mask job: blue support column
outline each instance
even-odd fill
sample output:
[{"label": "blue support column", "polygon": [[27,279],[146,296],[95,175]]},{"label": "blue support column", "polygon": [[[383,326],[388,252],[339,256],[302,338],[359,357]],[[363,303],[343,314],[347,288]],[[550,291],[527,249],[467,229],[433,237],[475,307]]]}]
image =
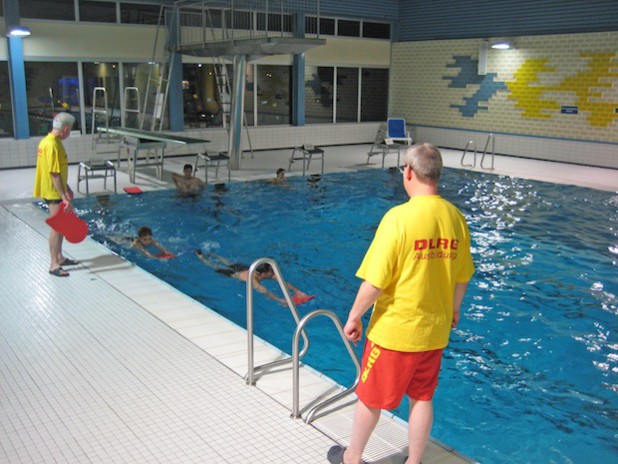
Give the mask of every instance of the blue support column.
[{"label": "blue support column", "polygon": [[[8,51],[8,56],[9,78],[11,94],[14,132],[16,139],[26,139],[30,137],[29,130],[24,59],[22,41],[22,37],[7,37]],[[12,27],[20,24],[19,4],[18,0],[3,0],[6,27],[8,31]]]},{"label": "blue support column", "polygon": [[178,39],[179,25],[178,12],[175,8],[168,16],[168,30],[169,34],[168,43],[168,47],[170,55],[170,59],[168,65],[172,68],[169,77],[168,102],[170,126],[170,130],[175,131],[184,131],[184,107],[182,81],[182,55],[175,51],[178,45]]},{"label": "blue support column", "polygon": [[[305,126],[305,98],[304,85],[305,63],[305,54],[302,53],[293,55],[292,82],[292,124],[295,126]],[[294,38],[305,38],[305,14],[296,14],[294,17]]]},{"label": "blue support column", "polygon": [[9,59],[9,75],[11,92],[14,133],[16,139],[27,139],[30,137],[29,130],[26,85],[24,61],[22,43],[22,37],[8,37]]},{"label": "blue support column", "polygon": [[174,53],[170,62],[172,71],[170,76],[169,89],[169,100],[170,130],[175,131],[184,131],[184,107],[182,81],[182,56],[178,53]]},{"label": "blue support column", "polygon": [[292,84],[292,124],[295,126],[305,126],[305,93],[304,89],[305,59],[304,53],[293,55]]}]

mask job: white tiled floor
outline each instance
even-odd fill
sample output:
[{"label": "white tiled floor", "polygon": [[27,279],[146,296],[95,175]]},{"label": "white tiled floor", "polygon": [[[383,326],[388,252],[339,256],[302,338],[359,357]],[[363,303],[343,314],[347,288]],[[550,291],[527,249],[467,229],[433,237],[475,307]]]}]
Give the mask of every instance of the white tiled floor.
[{"label": "white tiled floor", "polygon": [[[66,254],[83,262],[64,280],[47,275],[48,254],[45,215],[31,204],[32,169],[0,171],[0,227],[3,294],[0,323],[0,462],[194,463],[324,463],[326,450],[335,442],[348,443],[352,417],[349,405],[316,420],[311,427],[289,417],[291,405],[291,377],[289,368],[258,378],[256,387],[248,387],[243,379],[247,369],[245,332],[142,270],[117,257],[90,240],[65,247]],[[618,191],[617,171],[497,157],[495,173],[589,186]],[[383,464],[402,462],[407,439],[405,423],[384,417],[367,450],[366,459]],[[241,171],[232,172],[233,180],[271,177],[277,167],[286,167],[291,150],[255,153],[255,159],[244,158]],[[346,171],[365,167],[367,146],[327,147],[326,171]],[[311,370],[303,370],[301,408],[322,394],[336,392],[340,388]],[[425,456],[424,463],[459,463],[465,460],[432,441]],[[169,188],[169,171],[161,182],[146,173],[139,173],[136,183],[143,189]],[[281,356],[268,345],[256,340],[256,364]],[[462,152],[444,151],[445,165],[457,167]],[[166,170],[180,172],[186,158],[171,158],[166,161]],[[120,173],[119,188],[129,185],[127,173]],[[291,174],[301,171],[296,162]],[[386,165],[396,163],[392,154]],[[76,173],[71,166],[73,186]]]}]

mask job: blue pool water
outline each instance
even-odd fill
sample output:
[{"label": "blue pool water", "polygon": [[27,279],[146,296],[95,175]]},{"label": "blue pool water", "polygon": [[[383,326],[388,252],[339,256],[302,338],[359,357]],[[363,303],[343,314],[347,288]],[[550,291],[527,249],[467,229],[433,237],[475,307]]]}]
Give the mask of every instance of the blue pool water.
[{"label": "blue pool water", "polygon": [[[469,221],[477,270],[462,308],[462,319],[447,348],[435,401],[436,415],[432,435],[482,463],[617,463],[618,349],[618,195],[606,192],[446,169],[441,193],[463,211]],[[406,200],[398,172],[375,170],[326,175],[316,184],[301,178],[291,179],[285,189],[262,182],[230,183],[221,191],[210,186],[201,198],[181,198],[171,191],[77,201],[78,212],[87,219],[97,240],[238,324],[245,327],[245,284],[218,274],[196,259],[192,250],[213,251],[234,261],[247,263],[264,256],[276,259],[286,279],[317,298],[299,308],[301,315],[317,308],[333,309],[344,321],[359,284],[354,275],[382,215],[391,207]],[[306,362],[345,385],[352,381],[353,369],[333,327],[317,319],[308,325],[311,348]],[[294,326],[286,309],[258,294],[256,304],[256,333],[288,353]],[[141,225],[150,225],[156,239],[180,257],[167,261],[148,259],[123,244],[119,237],[134,235]],[[394,413],[407,418],[407,402]]]}]

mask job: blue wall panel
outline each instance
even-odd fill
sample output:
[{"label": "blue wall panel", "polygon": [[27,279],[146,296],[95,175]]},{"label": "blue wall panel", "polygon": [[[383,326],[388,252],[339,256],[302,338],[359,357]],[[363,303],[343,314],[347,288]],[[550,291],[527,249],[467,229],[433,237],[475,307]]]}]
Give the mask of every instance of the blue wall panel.
[{"label": "blue wall panel", "polygon": [[618,0],[400,0],[401,16],[398,29],[398,41],[413,41],[491,37],[596,32],[618,30]]},{"label": "blue wall panel", "polygon": [[399,19],[399,10],[400,0],[320,0],[320,15],[347,18],[381,21],[395,21]]}]

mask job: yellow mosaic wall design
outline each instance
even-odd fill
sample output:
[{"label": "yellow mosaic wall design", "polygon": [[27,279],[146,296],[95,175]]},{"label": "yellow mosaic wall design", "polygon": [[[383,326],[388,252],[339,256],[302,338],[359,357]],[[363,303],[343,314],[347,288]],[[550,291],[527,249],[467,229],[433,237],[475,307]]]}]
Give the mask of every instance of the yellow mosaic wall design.
[{"label": "yellow mosaic wall design", "polygon": [[[391,116],[405,117],[407,121],[414,124],[539,136],[618,143],[618,32],[516,37],[516,49],[504,51],[489,50],[487,72],[495,75],[494,81],[505,84],[478,107],[473,114],[463,115],[460,107],[470,101],[480,86],[473,84],[458,87],[448,86],[462,71],[453,66],[463,58],[477,60],[481,39],[453,40],[397,43],[393,45],[389,105]],[[563,107],[577,107],[577,114],[561,113]]]}]

